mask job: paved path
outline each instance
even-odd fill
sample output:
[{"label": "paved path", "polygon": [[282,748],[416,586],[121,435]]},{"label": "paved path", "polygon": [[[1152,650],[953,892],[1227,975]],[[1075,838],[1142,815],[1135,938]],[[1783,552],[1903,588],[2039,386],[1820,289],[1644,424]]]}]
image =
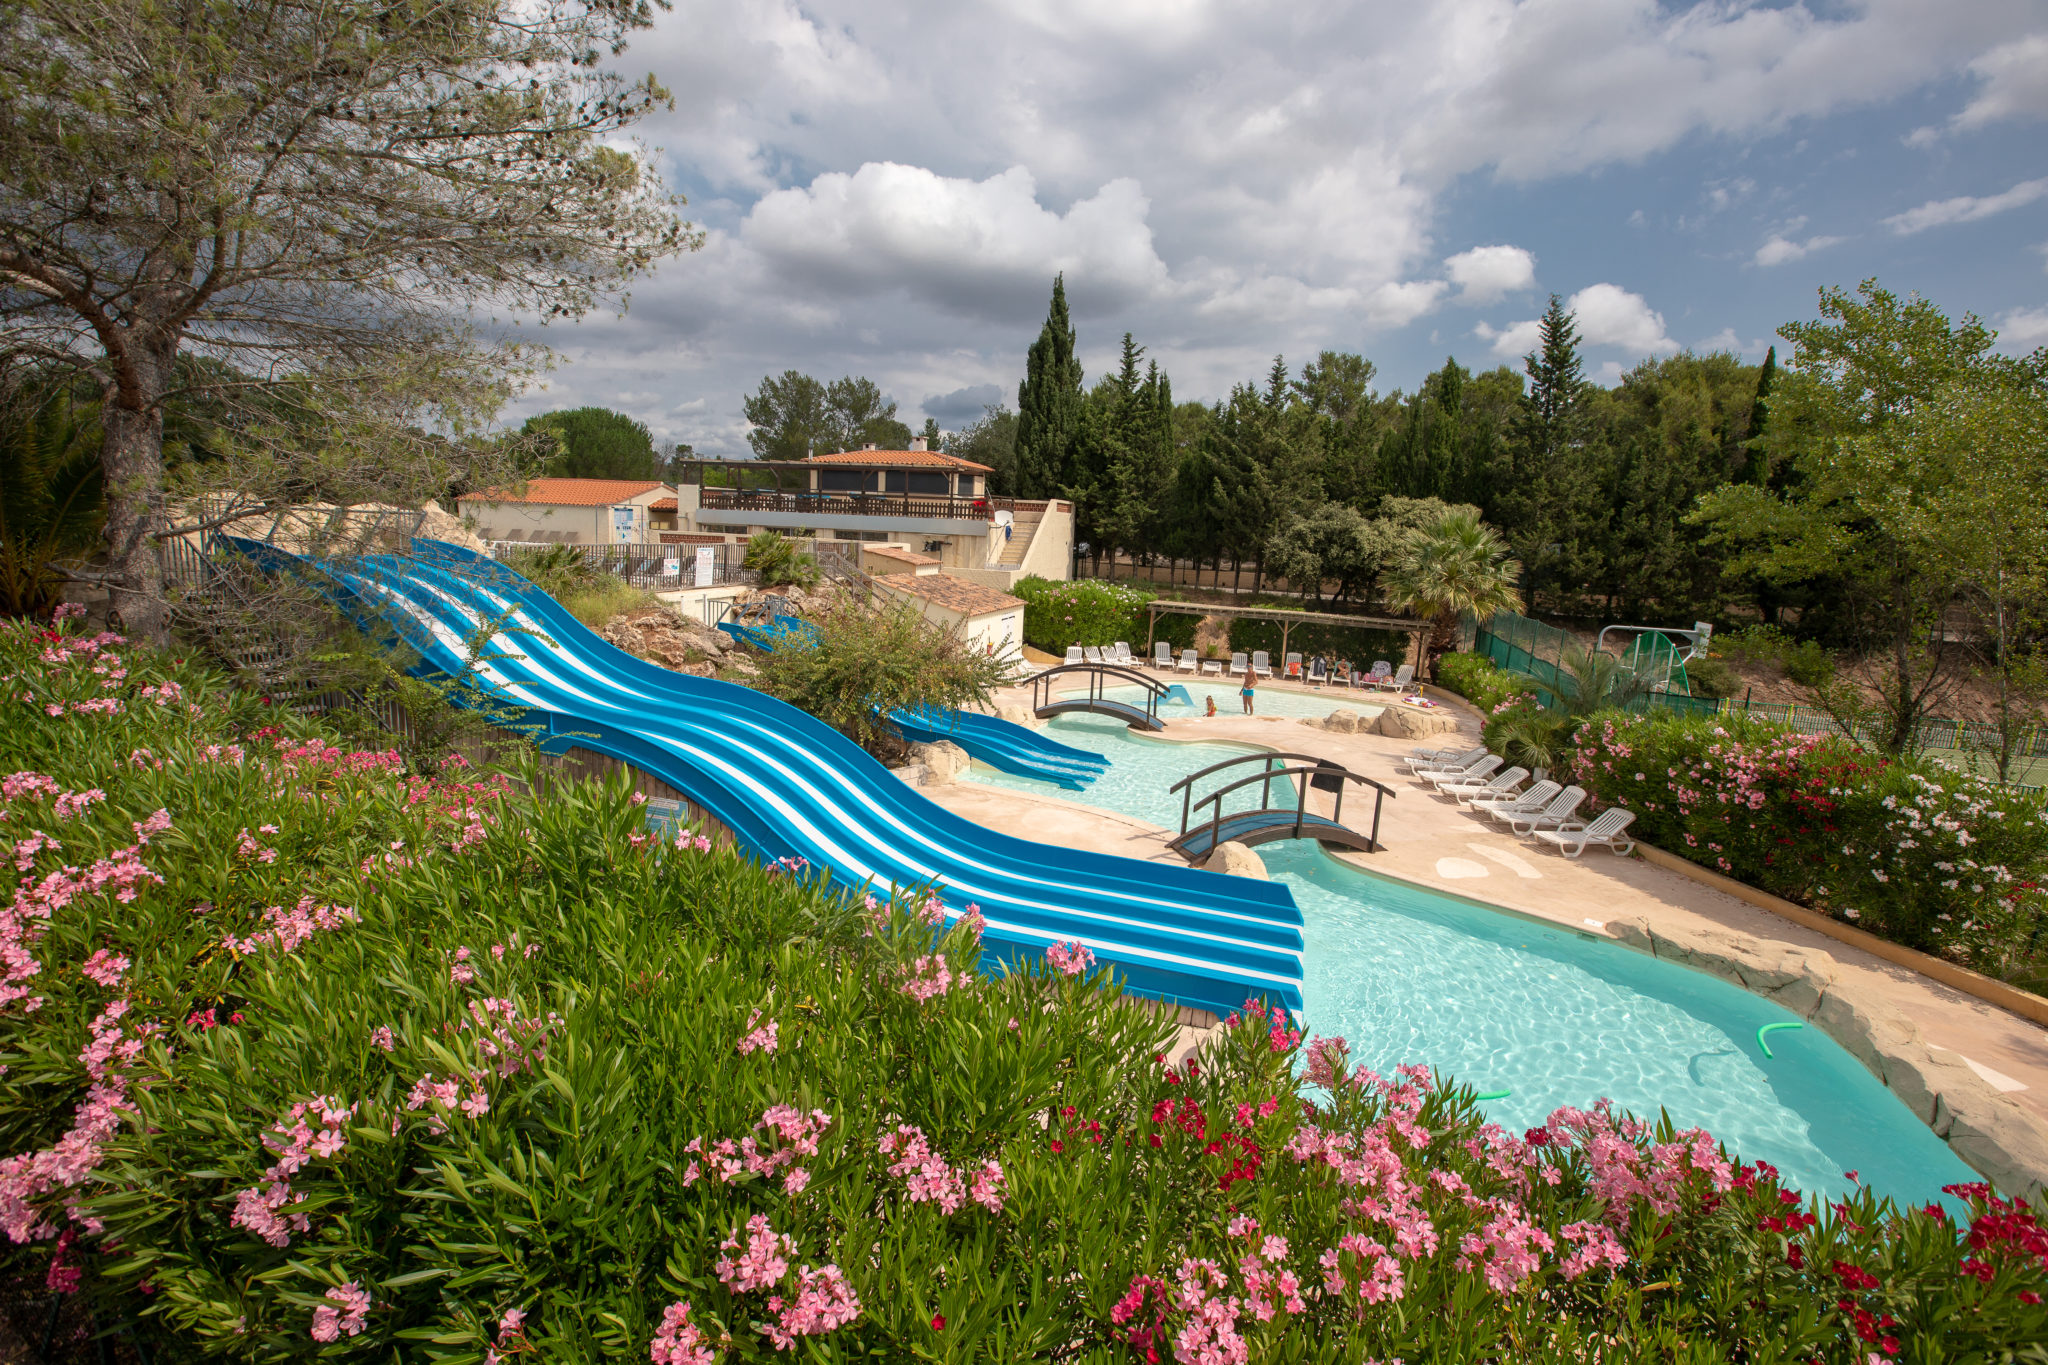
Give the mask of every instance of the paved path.
[{"label": "paved path", "polygon": [[[1916,1022],[1930,1045],[1958,1053],[1980,1076],[2048,1120],[2048,1030],[1908,970],[1638,859],[1593,850],[1577,861],[1503,832],[1402,774],[1397,761],[1416,744],[1372,734],[1344,735],[1289,719],[1221,717],[1170,721],[1158,742],[1245,741],[1325,757],[1388,783],[1400,793],[1383,806],[1381,854],[1339,854],[1369,870],[1581,929],[1599,930],[1607,918],[1641,917],[1657,930],[1728,930],[1830,955],[1839,965],[1840,977],[1863,984]],[[966,818],[1026,839],[1141,858],[1179,860],[1165,845],[1170,833],[1125,816],[1068,801],[969,782],[927,789],[925,794]],[[1477,743],[1478,715],[1459,708],[1461,727]],[[1360,801],[1361,791],[1353,787],[1346,805]]]}]

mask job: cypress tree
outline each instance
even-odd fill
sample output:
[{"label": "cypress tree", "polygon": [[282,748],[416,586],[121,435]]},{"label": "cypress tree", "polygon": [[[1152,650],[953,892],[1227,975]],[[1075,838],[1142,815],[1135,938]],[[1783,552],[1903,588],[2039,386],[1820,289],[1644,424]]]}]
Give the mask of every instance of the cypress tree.
[{"label": "cypress tree", "polygon": [[1745,458],[1734,478],[1735,482],[1756,485],[1765,484],[1769,466],[1768,455],[1763,446],[1769,413],[1769,395],[1774,384],[1776,371],[1775,348],[1772,344],[1759,370],[1754,398],[1750,410],[1745,439]]},{"label": "cypress tree", "polygon": [[1018,497],[1047,498],[1060,495],[1079,430],[1082,400],[1082,371],[1076,355],[1076,339],[1065,296],[1062,275],[1056,276],[1047,320],[1027,356],[1026,375],[1019,388],[1016,452]]}]

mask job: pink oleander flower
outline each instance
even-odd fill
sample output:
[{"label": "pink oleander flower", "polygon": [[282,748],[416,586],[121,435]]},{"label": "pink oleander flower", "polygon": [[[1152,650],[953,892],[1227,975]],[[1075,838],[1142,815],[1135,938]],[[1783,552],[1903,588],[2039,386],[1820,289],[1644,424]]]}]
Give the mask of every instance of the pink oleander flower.
[{"label": "pink oleander flower", "polygon": [[386,1026],[380,1026],[373,1030],[371,1037],[372,1045],[388,1053],[395,1051],[395,1038],[391,1029]]},{"label": "pink oleander flower", "polygon": [[955,989],[965,989],[972,981],[971,973],[954,973],[943,955],[919,956],[906,971],[904,981],[897,989],[922,1003],[941,996]]},{"label": "pink oleander flower", "polygon": [[100,948],[80,968],[85,975],[102,986],[111,988],[118,986],[124,973],[131,965],[130,958]]},{"label": "pink oleander flower", "polygon": [[778,1287],[789,1270],[789,1257],[795,1254],[795,1241],[786,1235],[774,1233],[766,1214],[754,1214],[748,1220],[744,1245],[739,1241],[737,1232],[721,1241],[721,1249],[730,1254],[715,1260],[713,1268],[719,1279],[736,1293],[752,1292]]},{"label": "pink oleander flower", "polygon": [[759,1010],[753,1010],[745,1026],[747,1031],[737,1044],[737,1050],[740,1055],[748,1055],[756,1051],[773,1054],[778,1048],[778,1022],[771,1019],[764,1025],[756,1026],[761,1016]]},{"label": "pink oleander flower", "polygon": [[372,1297],[352,1281],[340,1287],[329,1289],[324,1296],[335,1306],[323,1305],[316,1308],[310,1334],[314,1340],[329,1344],[343,1334],[354,1336],[363,1331]]},{"label": "pink oleander flower", "polygon": [[792,1350],[797,1337],[821,1335],[851,1323],[861,1314],[862,1307],[849,1282],[836,1265],[829,1264],[816,1270],[806,1265],[798,1273],[798,1292],[794,1301],[786,1304],[781,1295],[770,1295],[768,1309],[777,1315],[776,1320],[763,1325],[761,1330],[779,1350]]},{"label": "pink oleander flower", "polygon": [[690,1323],[691,1305],[683,1300],[670,1305],[664,1312],[662,1320],[650,1346],[650,1358],[654,1365],[712,1365],[716,1353],[705,1344],[702,1330]]},{"label": "pink oleander flower", "polygon": [[1350,1049],[1347,1041],[1341,1036],[1313,1038],[1305,1050],[1307,1064],[1305,1074],[1310,1083],[1326,1089],[1331,1089],[1340,1082]]},{"label": "pink oleander flower", "polygon": [[1060,973],[1070,977],[1082,974],[1096,962],[1095,956],[1090,948],[1077,941],[1069,943],[1057,943],[1044,950],[1047,961]]}]

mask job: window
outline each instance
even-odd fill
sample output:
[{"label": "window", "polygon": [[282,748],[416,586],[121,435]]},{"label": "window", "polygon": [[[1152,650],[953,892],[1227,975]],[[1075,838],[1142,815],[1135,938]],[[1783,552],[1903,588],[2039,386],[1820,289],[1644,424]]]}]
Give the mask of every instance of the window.
[{"label": "window", "polygon": [[947,474],[939,472],[914,471],[908,474],[908,489],[911,493],[944,496],[951,492],[951,477]]},{"label": "window", "polygon": [[947,547],[947,541],[943,539],[931,539],[924,542],[924,552],[928,555],[942,555]]},{"label": "window", "polygon": [[883,475],[884,485],[884,491],[892,493],[902,493],[907,491],[906,472],[900,471],[885,471]]},{"label": "window", "polygon": [[871,490],[874,475],[873,471],[837,469],[820,470],[819,490],[827,492],[858,492]]},{"label": "window", "polygon": [[958,476],[958,495],[964,497],[975,497],[975,476],[970,473],[963,473]]}]

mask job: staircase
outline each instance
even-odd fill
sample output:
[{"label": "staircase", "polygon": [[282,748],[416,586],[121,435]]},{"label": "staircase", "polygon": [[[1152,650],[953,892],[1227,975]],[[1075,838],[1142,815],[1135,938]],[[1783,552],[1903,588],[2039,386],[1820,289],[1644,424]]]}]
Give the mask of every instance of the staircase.
[{"label": "staircase", "polygon": [[1015,569],[1021,567],[1046,508],[1046,502],[1020,502],[1013,503],[1013,525],[1011,537],[1002,548],[1000,556],[990,567],[1001,569]]}]

